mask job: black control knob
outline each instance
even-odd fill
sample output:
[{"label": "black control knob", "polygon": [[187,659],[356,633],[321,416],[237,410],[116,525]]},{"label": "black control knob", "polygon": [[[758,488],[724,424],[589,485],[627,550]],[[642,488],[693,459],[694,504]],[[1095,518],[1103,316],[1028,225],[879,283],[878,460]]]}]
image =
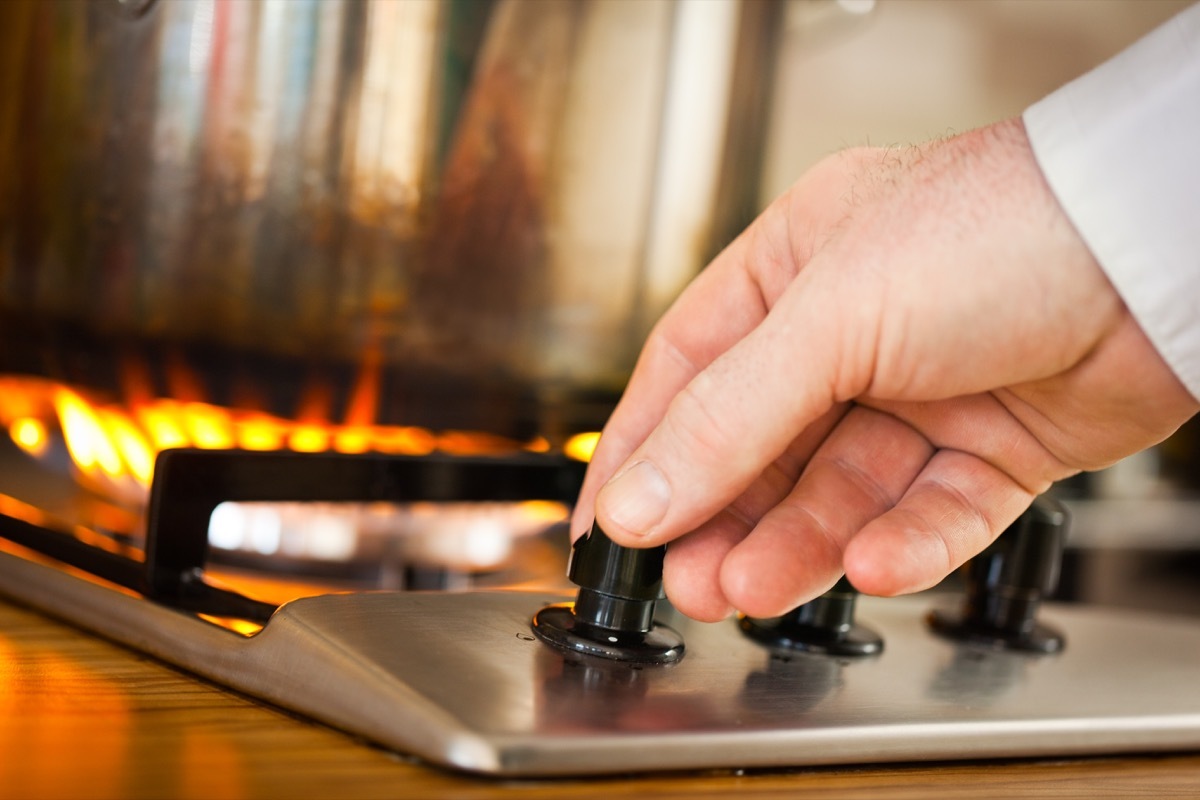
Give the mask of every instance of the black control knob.
[{"label": "black control knob", "polygon": [[623,547],[615,543],[594,523],[590,532],[574,542],[567,575],[580,588],[574,603],[558,604],[543,608],[533,617],[532,630],[540,639],[560,649],[622,661],[649,663],[671,663],[680,659],[685,651],[682,637],[670,627],[654,621],[655,602],[663,598],[662,575],[665,546],[642,549]]},{"label": "black control knob", "polygon": [[828,592],[809,602],[801,605],[781,617],[766,619],[743,617],[739,620],[740,628],[750,637],[764,644],[815,653],[842,656],[860,656],[876,654],[883,650],[883,639],[873,630],[855,623],[855,609],[858,592],[844,576]]},{"label": "black control knob", "polygon": [[1065,644],[1061,633],[1038,622],[1037,613],[1043,599],[1052,594],[1057,585],[1069,516],[1062,504],[1047,497],[1038,497],[1025,513],[965,567],[966,597],[960,613],[934,611],[928,619],[934,631],[948,637],[1008,649],[1047,653],[1060,651]]}]

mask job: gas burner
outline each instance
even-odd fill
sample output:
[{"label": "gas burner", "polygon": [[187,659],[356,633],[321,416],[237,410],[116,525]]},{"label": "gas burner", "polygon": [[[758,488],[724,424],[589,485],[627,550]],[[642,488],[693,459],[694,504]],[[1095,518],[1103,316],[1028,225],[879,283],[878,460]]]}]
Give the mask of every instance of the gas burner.
[{"label": "gas burner", "polygon": [[[210,579],[209,565],[255,568],[261,578],[247,582],[268,594],[271,572],[294,578],[306,574],[346,581],[323,588],[343,591],[363,586],[352,581],[365,568],[376,580],[369,588],[462,589],[486,583],[487,574],[498,569],[514,547],[525,560],[544,565],[555,557],[527,540],[550,520],[557,521],[578,492],[585,464],[560,456],[529,454],[486,457],[232,451],[183,449],[163,451],[158,457],[146,517],[143,548],[111,534],[87,530],[37,513],[0,515],[0,537],[160,603],[215,618],[229,618],[264,624],[278,604],[250,598]],[[283,551],[284,518],[308,517],[294,532],[308,548]],[[403,522],[404,531],[371,529],[362,523],[364,517]],[[526,562],[515,573],[505,573],[505,586],[534,578]],[[349,551],[362,548],[361,557],[351,560]],[[261,527],[274,527],[267,537]]]},{"label": "gas burner", "polygon": [[[477,503],[329,503],[307,502],[273,503],[223,502],[214,509],[208,528],[210,563],[246,570],[344,581],[358,588],[400,589],[428,583],[429,576],[440,574],[439,588],[468,587],[498,575],[511,584],[540,557],[547,544],[546,532],[563,530],[569,509],[561,502],[528,501],[520,503],[481,502]],[[554,547],[556,557],[562,547]]]}]

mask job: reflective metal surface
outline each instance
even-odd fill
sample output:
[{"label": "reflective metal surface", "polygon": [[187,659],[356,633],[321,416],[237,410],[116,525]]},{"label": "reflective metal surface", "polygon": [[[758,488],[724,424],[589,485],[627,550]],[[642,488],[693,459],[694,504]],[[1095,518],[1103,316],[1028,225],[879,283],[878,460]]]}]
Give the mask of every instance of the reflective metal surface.
[{"label": "reflective metal surface", "polygon": [[1049,656],[999,652],[951,643],[929,633],[923,621],[928,599],[862,599],[859,617],[880,632],[887,644],[881,656],[854,660],[769,651],[744,637],[733,622],[702,624],[670,618],[687,642],[687,655],[676,665],[640,668],[564,655],[534,639],[528,625],[532,614],[554,596],[521,593],[423,594],[350,594],[303,599],[284,606],[259,635],[247,639],[195,619],[10,556],[0,555],[0,591],[224,684],[391,747],[451,767],[490,774],[521,775],[622,772],[690,768],[776,766],[1200,749],[1200,696],[1194,674],[1200,659],[1200,626],[1195,621],[1052,605],[1044,615],[1067,634],[1066,651]]},{"label": "reflective metal surface", "polygon": [[[534,384],[547,390],[620,390],[649,325],[722,241],[754,212],[765,104],[774,50],[776,4],[754,0],[181,0],[8,0],[0,5],[0,320],[35,344],[33,355],[0,345],[0,370],[78,362],[84,342],[206,345],[299,360],[359,363],[368,351],[385,365]],[[52,359],[40,354],[37,344],[59,348]],[[402,403],[404,386],[386,399]]]}]

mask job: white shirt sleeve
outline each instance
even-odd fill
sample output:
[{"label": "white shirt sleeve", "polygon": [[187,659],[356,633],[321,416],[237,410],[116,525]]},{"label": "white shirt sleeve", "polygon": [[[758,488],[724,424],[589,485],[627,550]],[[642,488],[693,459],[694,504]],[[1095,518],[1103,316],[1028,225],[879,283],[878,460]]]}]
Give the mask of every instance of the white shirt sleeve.
[{"label": "white shirt sleeve", "polygon": [[1030,107],[1023,117],[1036,159],[1062,207],[1155,347],[1196,399],[1200,399],[1200,5],[1191,6],[1121,54]]}]

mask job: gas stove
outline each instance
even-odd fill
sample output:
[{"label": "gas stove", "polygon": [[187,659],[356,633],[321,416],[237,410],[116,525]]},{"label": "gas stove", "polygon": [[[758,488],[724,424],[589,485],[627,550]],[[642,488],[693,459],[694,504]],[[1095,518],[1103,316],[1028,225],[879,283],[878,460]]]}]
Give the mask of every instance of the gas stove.
[{"label": "gas stove", "polygon": [[553,570],[535,580],[515,571],[467,585],[467,590],[380,591],[315,579],[281,593],[243,579],[214,545],[213,509],[264,502],[463,504],[571,503],[584,465],[547,453],[483,457],[263,453],[170,449],[159,454],[141,540],[64,525],[9,498],[0,510],[0,593],[211,680],[394,750],[452,768],[493,775],[560,775],[692,768],[782,766],[1200,749],[1200,695],[1194,688],[1194,666],[1200,662],[1200,624],[1190,618],[1044,602],[1055,581],[1065,519],[1056,504],[1043,500],[966,570],[966,591],[908,598],[859,598],[846,583],[779,620],[692,621],[675,612],[661,596],[656,553],[613,547],[598,529],[577,544],[564,576],[565,546],[552,551]]}]

